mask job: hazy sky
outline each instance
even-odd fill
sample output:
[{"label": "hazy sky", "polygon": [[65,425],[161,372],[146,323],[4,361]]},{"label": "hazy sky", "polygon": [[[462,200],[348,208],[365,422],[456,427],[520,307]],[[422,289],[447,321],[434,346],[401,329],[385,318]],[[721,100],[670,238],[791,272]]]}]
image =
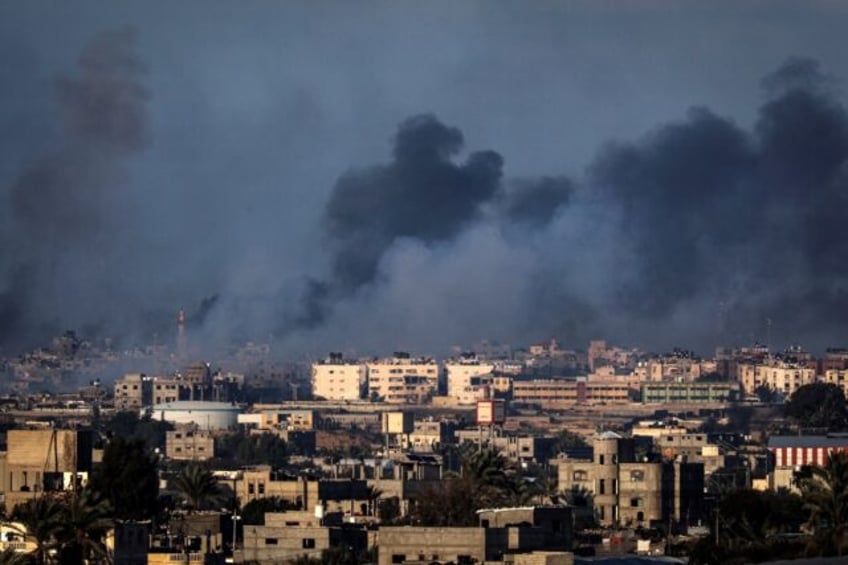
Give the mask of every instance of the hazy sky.
[{"label": "hazy sky", "polygon": [[800,342],[814,348],[848,343],[848,330],[840,316],[848,306],[848,277],[840,231],[821,229],[843,218],[822,216],[844,204],[848,174],[843,82],[848,75],[848,5],[839,1],[617,2],[259,2],[46,2],[0,3],[0,244],[0,346],[10,350],[72,327],[89,334],[170,339],[177,309],[186,308],[197,340],[213,346],[234,338],[275,339],[281,351],[367,350],[432,352],[484,338],[525,343],[556,336],[567,346],[583,347],[591,336],[653,348],[692,347],[706,354],[715,344],[764,340],[767,317],[775,344]]}]

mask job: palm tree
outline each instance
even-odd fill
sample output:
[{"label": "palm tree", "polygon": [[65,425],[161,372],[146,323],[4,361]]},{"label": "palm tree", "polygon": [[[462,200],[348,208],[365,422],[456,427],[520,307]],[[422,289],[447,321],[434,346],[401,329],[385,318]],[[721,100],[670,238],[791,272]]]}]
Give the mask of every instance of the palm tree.
[{"label": "palm tree", "polygon": [[848,481],[848,453],[841,451],[833,451],[824,466],[811,468],[810,478],[802,479],[800,485],[805,508],[810,511],[809,526],[813,535],[809,551],[825,555],[842,555],[848,553]]},{"label": "palm tree", "polygon": [[62,521],[56,536],[62,544],[60,553],[62,562],[95,562],[104,560],[108,557],[104,541],[107,531],[112,527],[111,508],[108,501],[98,496],[89,489],[85,489],[68,500],[63,510]]},{"label": "palm tree", "polygon": [[63,506],[57,499],[41,496],[16,505],[11,514],[11,520],[21,524],[20,532],[25,538],[30,538],[36,543],[36,550],[34,554],[35,562],[39,565],[43,565],[50,562],[50,551],[56,547],[58,533],[62,524]]},{"label": "palm tree", "polygon": [[222,495],[222,491],[216,479],[210,471],[197,465],[193,464],[186,467],[174,480],[173,485],[183,498],[191,511],[200,509],[209,504],[217,501]]}]

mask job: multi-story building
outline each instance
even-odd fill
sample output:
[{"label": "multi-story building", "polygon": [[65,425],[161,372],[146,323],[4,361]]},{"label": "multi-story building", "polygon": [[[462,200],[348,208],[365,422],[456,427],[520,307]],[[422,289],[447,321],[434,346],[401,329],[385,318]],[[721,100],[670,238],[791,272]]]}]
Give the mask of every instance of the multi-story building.
[{"label": "multi-story building", "polygon": [[151,404],[153,383],[151,378],[141,373],[126,374],[115,382],[114,389],[114,401],[116,409],[136,411]]},{"label": "multi-story building", "polygon": [[796,390],[802,386],[816,382],[816,368],[799,364],[781,361],[772,361],[764,364],[738,364],[737,369],[737,378],[746,394],[754,394],[758,387],[765,386],[787,397],[791,396]]},{"label": "multi-story building", "polygon": [[[717,445],[710,443],[707,435],[700,433],[671,433],[653,436],[654,446],[665,461],[673,461],[677,460],[694,463],[700,463],[704,465],[704,475],[707,479],[712,473],[725,466],[725,458]],[[634,437],[638,432],[634,431]]]},{"label": "multi-story building", "polygon": [[592,340],[589,345],[588,354],[588,366],[591,371],[595,371],[598,367],[608,365],[615,367],[624,367],[633,368],[643,354],[637,349],[626,349],[618,347],[610,346],[603,340]]},{"label": "multi-story building", "polygon": [[468,442],[493,448],[509,460],[525,462],[533,461],[543,463],[547,461],[557,440],[553,437],[504,433],[500,430],[488,430],[484,428],[469,428],[462,430],[456,430],[455,435],[458,443]]},{"label": "multi-story building", "polygon": [[166,432],[166,455],[169,459],[185,461],[204,461],[214,457],[214,438],[209,430],[202,430],[195,425],[183,425]]},{"label": "multi-story building", "polygon": [[631,402],[631,391],[627,382],[609,381],[604,380],[596,381],[578,377],[574,380],[541,379],[522,381],[513,381],[512,396],[514,402],[521,403],[535,404],[544,409],[555,409],[572,406],[576,404],[622,404]]},{"label": "multi-story building", "polygon": [[312,392],[314,397],[329,400],[357,400],[364,397],[364,388],[366,381],[366,368],[362,363],[344,360],[341,353],[331,353],[325,360],[312,364]]},{"label": "multi-story building", "polygon": [[368,504],[369,498],[366,480],[331,479],[311,480],[304,478],[278,478],[268,467],[243,471],[240,478],[235,481],[235,489],[239,499],[245,503],[258,499],[277,496],[298,508],[314,515],[316,508],[325,512],[348,512],[352,509],[360,509],[362,504]]},{"label": "multi-story building", "polygon": [[716,361],[705,361],[698,357],[690,351],[675,349],[672,353],[652,358],[645,362],[648,370],[648,378],[653,381],[691,382],[697,380],[701,375],[716,371]]},{"label": "multi-story building", "polygon": [[844,348],[826,348],[825,355],[821,362],[821,372],[826,372],[830,370],[843,370],[848,369],[848,349]]},{"label": "multi-story building", "polygon": [[829,369],[824,371],[822,378],[822,382],[833,384],[839,387],[848,398],[848,369]]},{"label": "multi-story building", "polygon": [[391,358],[376,361],[366,364],[369,396],[391,404],[421,404],[427,401],[438,392],[439,367],[435,360],[428,358],[413,358],[407,353],[397,353]]},{"label": "multi-story building", "polygon": [[151,386],[152,388],[152,404],[156,405],[176,402],[183,400],[188,400],[189,395],[187,389],[183,389],[183,384],[181,379],[175,376],[170,376],[166,377],[158,377],[152,380]]},{"label": "multi-story building", "polygon": [[93,436],[92,431],[39,429],[37,430],[9,430],[7,434],[7,450],[0,458],[0,486],[4,495],[6,508],[10,510],[16,505],[44,492],[71,491],[84,485],[91,473],[93,456]]},{"label": "multi-story building", "polygon": [[726,403],[738,399],[740,386],[736,383],[681,382],[651,382],[641,384],[641,401],[646,404],[658,403],[663,404],[681,404]]},{"label": "multi-story building", "polygon": [[563,459],[558,461],[558,484],[561,491],[584,489],[591,493],[596,514],[601,525],[631,524],[644,526],[666,524],[672,519],[679,523],[694,523],[701,518],[704,478],[703,465],[698,463],[647,461],[636,461],[634,440],[611,432],[605,432],[595,437],[593,444],[593,460]]},{"label": "multi-story building", "polygon": [[494,364],[479,361],[474,354],[465,354],[457,360],[448,361],[444,364],[447,386],[447,396],[454,398],[460,405],[471,405],[480,399],[484,399],[493,385],[493,376]]},{"label": "multi-story building", "polygon": [[208,364],[198,363],[187,367],[180,373],[163,376],[149,376],[137,373],[126,375],[115,382],[115,407],[120,410],[139,410],[150,406],[190,400],[204,400],[233,401],[244,383],[244,376],[230,373],[212,376]]}]

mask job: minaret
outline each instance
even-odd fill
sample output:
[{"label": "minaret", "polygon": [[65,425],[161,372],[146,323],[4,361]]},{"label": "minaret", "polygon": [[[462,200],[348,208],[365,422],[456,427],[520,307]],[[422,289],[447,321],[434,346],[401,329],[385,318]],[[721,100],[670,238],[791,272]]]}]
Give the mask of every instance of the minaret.
[{"label": "minaret", "polygon": [[177,318],[178,331],[177,338],[177,354],[179,359],[182,360],[186,359],[187,345],[185,322],[185,311],[181,308],[178,313]]}]

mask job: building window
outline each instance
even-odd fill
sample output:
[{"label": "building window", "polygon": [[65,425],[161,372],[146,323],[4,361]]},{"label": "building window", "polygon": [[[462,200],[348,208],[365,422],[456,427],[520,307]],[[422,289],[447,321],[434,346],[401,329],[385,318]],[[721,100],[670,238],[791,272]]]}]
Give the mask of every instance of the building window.
[{"label": "building window", "polygon": [[644,472],[641,470],[632,470],[630,473],[630,481],[633,482],[639,482],[644,481]]},{"label": "building window", "polygon": [[605,458],[603,454],[599,455],[599,463],[600,465],[604,465],[605,462]]},{"label": "building window", "polygon": [[255,487],[254,483],[248,483],[248,494],[252,495],[255,494]]},{"label": "building window", "polygon": [[588,480],[588,475],[587,471],[583,470],[578,470],[573,472],[572,481],[577,482],[584,482]]},{"label": "building window", "polygon": [[313,538],[303,538],[302,541],[302,548],[307,549],[311,549],[315,548],[315,539]]},{"label": "building window", "polygon": [[278,539],[276,538],[265,538],[265,545],[278,545]]},{"label": "building window", "polygon": [[639,498],[631,498],[630,501],[630,506],[633,507],[642,507],[643,505],[643,499]]},{"label": "building window", "polygon": [[402,554],[393,554],[392,557],[391,562],[394,564],[402,564],[406,561],[406,556]]},{"label": "building window", "polygon": [[605,479],[600,479],[599,482],[599,494],[604,496],[605,492]]}]

